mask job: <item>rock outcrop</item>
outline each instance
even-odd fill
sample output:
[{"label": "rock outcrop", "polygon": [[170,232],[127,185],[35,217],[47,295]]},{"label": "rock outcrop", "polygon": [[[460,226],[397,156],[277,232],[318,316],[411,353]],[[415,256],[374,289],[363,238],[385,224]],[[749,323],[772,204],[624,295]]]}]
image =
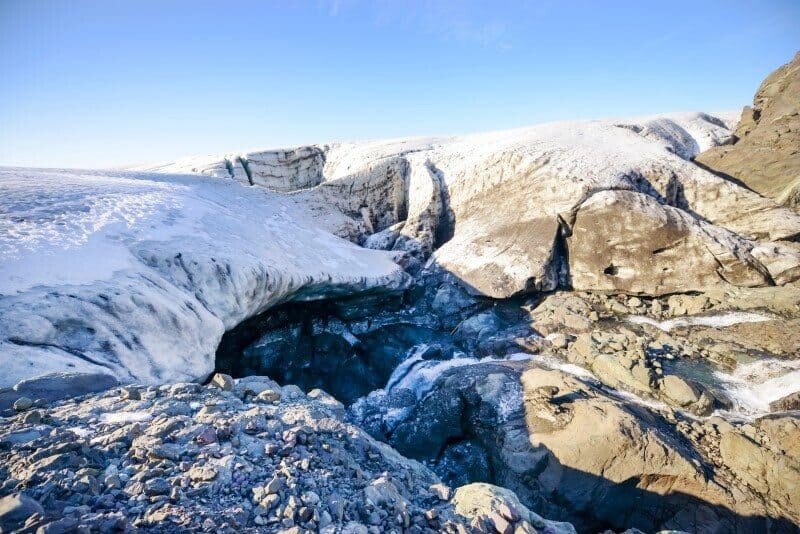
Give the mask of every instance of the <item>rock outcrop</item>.
[{"label": "rock outcrop", "polygon": [[800,136],[800,52],[790,62],[782,66],[768,76],[757,90],[752,105],[744,108],[735,131],[735,138],[732,144],[712,148],[696,156],[697,162],[715,171],[729,176],[761,194],[800,211]]},{"label": "rock outcrop", "polygon": [[[757,427],[768,426],[747,437],[748,430],[712,419],[704,424],[681,418],[676,427],[674,412],[627,403],[587,381],[557,370],[527,369],[515,363],[487,363],[461,367],[445,372],[413,412],[391,431],[390,439],[402,453],[434,463],[438,472],[456,484],[465,478],[487,480],[515,491],[522,501],[538,513],[556,519],[569,519],[581,530],[638,528],[648,532],[663,529],[696,532],[772,530],[790,533],[798,519],[794,499],[798,473],[789,443],[797,426],[796,419],[761,419]],[[769,431],[778,436],[768,450],[758,444],[770,442]]]}]

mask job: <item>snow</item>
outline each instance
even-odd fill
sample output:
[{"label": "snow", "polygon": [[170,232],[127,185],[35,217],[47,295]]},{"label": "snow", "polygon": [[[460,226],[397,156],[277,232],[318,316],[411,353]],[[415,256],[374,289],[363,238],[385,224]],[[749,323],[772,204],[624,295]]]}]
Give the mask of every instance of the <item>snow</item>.
[{"label": "snow", "polygon": [[422,344],[414,348],[408,357],[396,367],[383,390],[389,393],[393,390],[407,389],[413,392],[418,400],[422,398],[431,391],[437,379],[445,372],[455,368],[485,363],[509,361],[524,361],[530,358],[530,354],[522,353],[516,353],[504,358],[485,357],[481,358],[466,357],[461,353],[456,353],[453,358],[446,360],[425,360],[421,358],[428,345]]},{"label": "snow", "polygon": [[306,210],[280,195],[214,178],[108,171],[45,170],[0,168],[0,317],[0,348],[6,364],[0,387],[40,374],[64,370],[111,373],[123,381],[155,383],[201,379],[213,370],[215,350],[224,331],[280,302],[370,291],[388,291],[404,287],[408,278],[386,252],[362,249],[323,230]]},{"label": "snow", "polygon": [[67,427],[67,430],[73,433],[77,436],[81,438],[86,438],[90,437],[94,432],[90,429],[85,427],[77,426]]},{"label": "snow", "polygon": [[647,324],[663,331],[668,332],[675,328],[693,326],[700,326],[716,328],[723,328],[742,323],[754,323],[772,320],[772,318],[764,315],[750,312],[729,312],[723,314],[707,316],[692,316],[659,321],[646,316],[628,316],[627,320],[632,323],[639,324]]},{"label": "snow", "polygon": [[105,424],[124,424],[149,421],[153,417],[151,413],[144,411],[122,411],[124,412],[103,413],[100,418],[100,421]]},{"label": "snow", "polygon": [[769,404],[786,396],[800,390],[800,361],[771,359],[764,359],[745,364],[740,364],[730,373],[718,371],[714,374],[735,404],[732,413],[739,416],[760,416],[770,412]]}]

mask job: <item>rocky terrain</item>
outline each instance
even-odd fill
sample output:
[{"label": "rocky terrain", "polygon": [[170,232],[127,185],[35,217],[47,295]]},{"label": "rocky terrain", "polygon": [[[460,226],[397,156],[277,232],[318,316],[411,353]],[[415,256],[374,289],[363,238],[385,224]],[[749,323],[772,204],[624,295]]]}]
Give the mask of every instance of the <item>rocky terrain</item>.
[{"label": "rocky terrain", "polygon": [[799,102],[791,97],[797,70],[790,64],[771,75],[758,92],[751,123],[728,114],[686,113],[623,120],[567,122],[471,136],[329,144],[194,158],[120,171],[0,169],[3,211],[0,220],[0,348],[5,372],[0,377],[0,530],[79,531],[500,532],[797,532],[800,516],[800,215],[786,199],[712,163],[757,152],[788,164],[762,167],[790,183],[792,154],[758,148],[767,134],[797,114]]},{"label": "rocky terrain", "polygon": [[3,492],[22,486],[29,491],[0,499],[0,525],[4,530],[52,532],[150,530],[164,532],[188,530],[211,532],[263,531],[376,532],[425,531],[466,532],[472,522],[528,532],[543,528],[550,532],[575,532],[571,525],[548,522],[521,505],[511,493],[487,485],[462,487],[455,494],[422,465],[405,457],[343,420],[344,407],[319,389],[305,394],[295,386],[280,386],[266,377],[250,377],[236,381],[226,375],[216,374],[208,385],[181,383],[156,387],[127,386],[52,406],[18,399],[14,408],[22,414],[8,420],[1,439]]}]

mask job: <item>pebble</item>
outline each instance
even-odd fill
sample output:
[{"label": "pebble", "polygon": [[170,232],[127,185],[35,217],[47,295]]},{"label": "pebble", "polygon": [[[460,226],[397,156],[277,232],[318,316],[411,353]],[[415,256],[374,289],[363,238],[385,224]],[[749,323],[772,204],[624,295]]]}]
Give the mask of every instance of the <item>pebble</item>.
[{"label": "pebble", "polygon": [[229,375],[221,373],[216,373],[212,378],[210,385],[215,386],[225,391],[233,391],[235,384],[233,378]]}]

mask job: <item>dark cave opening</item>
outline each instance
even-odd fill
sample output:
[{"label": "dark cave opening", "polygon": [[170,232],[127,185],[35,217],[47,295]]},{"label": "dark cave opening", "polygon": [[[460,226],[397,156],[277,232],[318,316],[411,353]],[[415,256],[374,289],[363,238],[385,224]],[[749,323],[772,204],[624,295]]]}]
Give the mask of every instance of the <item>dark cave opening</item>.
[{"label": "dark cave opening", "polygon": [[411,314],[404,314],[403,310],[415,295],[407,292],[399,295],[375,295],[337,299],[284,303],[243,322],[224,334],[216,352],[216,370],[238,378],[254,375],[266,375],[283,385],[294,384],[306,391],[316,388],[323,389],[348,406],[357,399],[385,386],[392,372],[406,356],[410,348],[422,343],[430,342],[442,335],[433,325],[423,324]]}]

